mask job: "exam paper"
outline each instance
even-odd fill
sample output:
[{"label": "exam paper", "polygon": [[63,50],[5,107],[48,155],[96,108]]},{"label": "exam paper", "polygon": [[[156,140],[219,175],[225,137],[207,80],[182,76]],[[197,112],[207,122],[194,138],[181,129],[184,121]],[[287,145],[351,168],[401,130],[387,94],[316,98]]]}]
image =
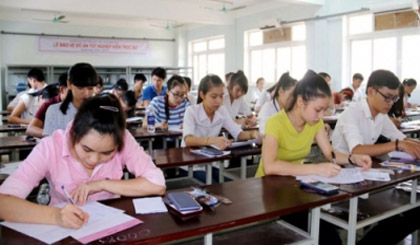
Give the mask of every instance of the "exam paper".
[{"label": "exam paper", "polygon": [[4,162],[1,169],[0,167],[0,174],[5,174],[10,175],[15,171],[19,168],[17,167],[23,162],[19,161],[21,162],[5,163]]},{"label": "exam paper", "polygon": [[[87,202],[81,209],[89,214],[89,221],[77,230],[64,228],[54,225],[33,224],[9,222],[5,221],[0,224],[34,238],[48,244],[54,243],[70,236],[83,243],[86,243],[131,227],[143,222],[125,214],[123,210],[122,210],[107,206],[98,202]],[[66,206],[65,202],[55,206],[60,208]]]},{"label": "exam paper", "polygon": [[135,210],[136,213],[139,214],[160,213],[168,212],[167,208],[164,203],[162,199],[162,197],[152,197],[150,198],[141,198],[133,199],[133,203]]},{"label": "exam paper", "polygon": [[[261,142],[261,137],[258,137],[258,138],[245,141],[239,141],[233,142],[229,148],[227,149],[230,149],[244,146],[248,145],[252,145],[252,144]],[[217,146],[212,144],[213,145],[209,145],[212,147],[216,149],[220,150]]]},{"label": "exam paper", "polygon": [[361,171],[361,168],[343,168],[338,175],[331,177],[324,177],[316,175],[297,176],[296,179],[299,180],[315,180],[320,181],[325,183],[344,184],[349,184],[356,183],[360,182],[364,180],[379,181],[391,181],[389,173],[385,172],[375,169],[371,169],[367,171]]},{"label": "exam paper", "polygon": [[191,149],[190,152],[200,155],[201,155],[212,158],[217,157],[219,157],[227,155],[231,153],[230,151],[223,151],[223,154],[217,156],[209,154],[206,153],[201,151],[201,149],[194,149],[196,150]]}]

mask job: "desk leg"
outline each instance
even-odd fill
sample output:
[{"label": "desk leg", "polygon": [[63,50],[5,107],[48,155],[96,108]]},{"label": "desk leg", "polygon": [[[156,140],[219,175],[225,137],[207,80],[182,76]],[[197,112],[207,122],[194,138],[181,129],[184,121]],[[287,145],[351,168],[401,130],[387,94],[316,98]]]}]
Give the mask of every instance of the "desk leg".
[{"label": "desk leg", "polygon": [[415,204],[417,199],[417,192],[416,192],[418,184],[418,179],[414,179],[412,182],[412,185],[410,197],[410,202],[411,204]]},{"label": "desk leg", "polygon": [[163,142],[163,149],[167,149],[167,141],[165,137],[162,138]]},{"label": "desk leg", "polygon": [[358,201],[358,197],[354,197],[350,199],[349,215],[348,222],[348,236],[347,243],[348,245],[352,245],[356,244],[356,233],[357,217]]},{"label": "desk leg", "polygon": [[318,244],[319,242],[319,235],[320,217],[320,207],[318,207],[313,209],[312,209],[310,213],[310,229],[309,227],[311,237],[313,240],[313,244]]},{"label": "desk leg", "polygon": [[207,165],[206,163],[206,183],[207,185],[212,184],[212,163],[208,163]]},{"label": "desk leg", "polygon": [[220,161],[219,164],[219,183],[223,183],[224,181],[224,170],[225,172],[224,165],[224,161]]},{"label": "desk leg", "polygon": [[241,171],[240,175],[241,179],[246,179],[247,165],[247,157],[242,157],[241,160]]},{"label": "desk leg", "polygon": [[178,148],[180,147],[180,139],[179,138],[175,138],[175,147]]},{"label": "desk leg", "polygon": [[205,235],[204,238],[204,245],[211,245],[212,243],[212,233],[209,233]]},{"label": "desk leg", "polygon": [[151,151],[153,147],[153,143],[152,138],[148,140],[148,147],[149,149],[147,150]]},{"label": "desk leg", "polygon": [[193,167],[194,166],[190,165],[188,167],[188,178],[193,178]]},{"label": "desk leg", "polygon": [[21,160],[19,158],[19,149],[13,149],[11,153],[11,161],[13,162]]}]

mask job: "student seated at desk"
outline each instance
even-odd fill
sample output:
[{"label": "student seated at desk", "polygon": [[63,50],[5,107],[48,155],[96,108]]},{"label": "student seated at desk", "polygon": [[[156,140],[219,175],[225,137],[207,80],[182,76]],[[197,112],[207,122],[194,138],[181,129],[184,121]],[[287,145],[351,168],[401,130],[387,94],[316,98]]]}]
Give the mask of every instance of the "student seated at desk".
[{"label": "student seated at desk", "polygon": [[[376,70],[370,75],[367,86],[367,97],[365,101],[352,103],[341,115],[338,120],[332,137],[332,141],[334,148],[345,153],[360,154],[366,154],[372,156],[379,156],[396,150],[407,152],[417,159],[420,159],[420,143],[407,139],[406,135],[399,131],[387,115],[393,104],[399,100],[399,96],[398,89],[401,84],[398,79],[392,72],[384,70]],[[382,135],[392,141],[384,144],[375,144],[381,134]]]},{"label": "student seated at desk", "polygon": [[[256,117],[252,113],[251,109],[247,103],[244,99],[244,95],[248,92],[248,80],[242,71],[238,70],[237,72],[233,74],[230,80],[229,84],[224,90],[223,104],[228,112],[231,118],[237,123],[246,127],[251,127],[256,125]],[[235,118],[240,115],[246,116],[245,118],[237,119]]]},{"label": "student seated at desk", "polygon": [[275,86],[276,86],[273,96],[272,100],[266,102],[262,107],[258,115],[259,123],[259,130],[261,134],[265,134],[265,127],[266,121],[277,113],[282,109],[286,108],[288,102],[297,82],[297,80],[291,77],[288,72],[283,73],[278,82]]},{"label": "student seated at desk", "polygon": [[[31,121],[26,130],[26,134],[33,137],[42,138],[43,127],[44,125],[46,112],[50,105],[58,103],[64,100],[67,94],[68,89],[67,88],[67,73],[64,73],[60,75],[59,80],[59,94],[53,97],[46,100],[40,107]],[[44,94],[43,93],[43,98],[46,98]]]},{"label": "student seated at desk", "polygon": [[15,107],[16,107],[20,100],[20,97],[25,94],[30,93],[35,91],[34,87],[35,79],[27,77],[28,82],[27,83],[27,87],[28,89],[24,91],[19,92],[7,106],[7,110],[8,112],[12,112]]},{"label": "student seated at desk", "polygon": [[[62,189],[62,185],[77,205],[82,205],[87,201],[110,199],[120,196],[134,196],[163,195],[165,191],[165,182],[162,172],[153,163],[151,157],[146,154],[133,137],[125,128],[125,118],[118,99],[112,95],[100,95],[89,99],[83,103],[73,122],[64,130],[57,130],[52,136],[45,138],[38,144],[27,158],[12,175],[8,177],[0,187],[0,219],[16,222],[50,224],[73,228],[80,228],[88,219],[87,214],[77,207],[69,203],[63,208],[38,205],[25,200],[33,188],[37,186],[42,179],[46,178],[50,186],[51,205],[70,201]],[[136,178],[127,180],[121,180],[125,166]]]},{"label": "student seated at desk", "polygon": [[194,95],[191,90],[192,85],[192,81],[190,77],[185,76],[183,77],[187,85],[187,98],[191,105],[193,105],[197,104],[197,96],[194,96]]},{"label": "student seated at desk", "polygon": [[107,90],[103,92],[106,93],[111,93],[115,95],[118,99],[121,99],[124,93],[127,92],[128,88],[128,84],[126,80],[124,78],[120,78],[115,84],[111,90]]},{"label": "student seated at desk", "polygon": [[[329,105],[327,109],[324,114],[327,116],[330,116],[335,114],[335,108],[334,97],[332,96],[330,100]],[[331,91],[332,91],[332,85],[331,81],[332,79],[330,75],[328,73],[324,72],[319,72],[318,75],[322,77],[327,83]]]},{"label": "student seated at desk", "polygon": [[142,73],[139,73],[134,76],[134,82],[133,89],[137,103],[137,107],[139,107],[143,106],[143,104],[142,93],[144,84],[147,80],[146,76]]},{"label": "student seated at desk", "polygon": [[[324,130],[322,118],[331,98],[331,92],[328,85],[321,76],[314,74],[310,75],[306,75],[302,80],[298,82],[293,92],[290,102],[287,107],[267,120],[264,140],[262,150],[262,157],[255,177],[260,177],[266,175],[309,175],[314,174],[328,177],[336,175],[340,172],[340,166],[332,163],[334,161],[332,152],[334,151]],[[337,163],[342,164],[353,163],[365,169],[370,168],[371,164],[370,156],[354,154],[351,155],[335,152]],[[315,164],[300,164],[303,159],[309,154],[312,143],[315,140],[324,155],[330,162]]]},{"label": "student seated at desk", "polygon": [[84,100],[93,96],[94,94],[94,88],[98,83],[98,77],[94,68],[89,63],[77,63],[70,68],[68,73],[67,82],[68,92],[66,97],[63,102],[52,105],[47,109],[43,132],[43,136],[50,136],[55,130],[60,129],[65,130],[69,122],[73,120],[80,106]]},{"label": "student seated at desk", "polygon": [[151,102],[151,100],[155,97],[160,95],[163,96],[166,94],[166,88],[164,84],[166,77],[166,70],[162,68],[158,67],[159,68],[155,68],[152,72],[152,84],[146,87],[143,91],[143,99],[144,107],[148,107]]},{"label": "student seated at desk", "polygon": [[27,75],[28,79],[33,80],[33,89],[30,93],[26,93],[21,96],[19,101],[17,105],[13,109],[9,118],[8,119],[8,123],[15,124],[29,124],[39,107],[43,101],[41,96],[40,98],[38,91],[42,90],[46,86],[47,86],[43,72],[40,69],[34,68],[29,71]]},{"label": "student seated at desk", "polygon": [[411,78],[409,79],[405,79],[403,80],[404,94],[404,108],[414,108],[417,106],[408,102],[408,98],[411,97],[412,92],[414,91],[417,85],[417,83],[415,79]]},{"label": "student seated at desk", "polygon": [[352,100],[353,94],[353,90],[350,88],[345,88],[338,92],[337,92],[333,94],[334,100],[334,104],[338,107],[343,107],[349,104]]},{"label": "student seated at desk", "polygon": [[399,98],[392,106],[388,113],[388,115],[391,120],[397,128],[400,128],[401,126],[401,122],[403,118],[406,118],[406,115],[404,107],[404,86],[400,86],[398,90],[399,92]]},{"label": "student seated at desk", "polygon": [[[392,72],[385,70],[376,70],[369,76],[367,87],[367,97],[365,101],[357,102],[350,105],[342,114],[338,120],[332,138],[333,146],[337,149],[344,152],[355,154],[366,154],[372,156],[379,156],[396,150],[406,152],[412,155],[415,159],[420,159],[420,143],[414,141],[409,139],[401,132],[395,126],[387,115],[393,104],[399,100],[399,88],[401,84],[399,80]],[[416,208],[383,221],[382,221],[362,238],[359,244],[395,244],[411,233],[420,226],[418,220],[420,213],[420,209]],[[375,144],[381,134],[392,142],[379,144]]]},{"label": "student seated at desk", "polygon": [[143,122],[143,127],[147,129],[147,117],[152,111],[155,119],[155,126],[164,130],[168,130],[170,126],[172,127],[180,129],[183,123],[185,113],[186,109],[190,104],[187,98],[187,85],[183,77],[178,75],[174,75],[167,81],[167,88],[165,96],[158,96],[153,98],[149,106],[146,111],[146,116]]},{"label": "student seated at desk", "polygon": [[[327,177],[333,176],[339,173],[341,168],[338,164],[352,163],[366,169],[370,168],[371,164],[371,160],[369,156],[356,154],[350,155],[339,153],[332,148],[323,126],[322,118],[326,109],[331,99],[331,92],[329,86],[321,76],[311,72],[298,82],[293,92],[290,103],[283,109],[272,117],[267,120],[265,133],[262,150],[262,157],[259,166],[257,170],[256,177],[260,177],[266,175],[285,175],[289,176],[306,175],[319,175]],[[341,244],[341,240],[333,227],[327,224],[321,222],[320,239],[320,244]],[[317,164],[301,164],[302,160],[309,154],[312,143],[315,140],[328,162]],[[287,216],[282,218],[302,229],[306,229],[307,221],[307,212],[302,212],[294,215]],[[331,163],[337,161],[337,164]],[[333,156],[336,155],[337,159]]]},{"label": "student seated at desk", "polygon": [[[214,145],[223,150],[227,148],[231,145],[232,141],[225,137],[219,135],[222,128],[224,128],[233,136],[235,140],[246,140],[256,138],[259,136],[258,131],[242,131],[241,127],[233,121],[225,107],[223,105],[224,91],[224,85],[221,79],[216,75],[211,74],[204,77],[200,82],[198,90],[199,95],[197,105],[193,105],[188,107],[185,114],[183,126],[182,146],[207,146]],[[206,173],[200,169],[202,171],[194,171],[194,177],[204,182]],[[218,178],[218,169],[214,168],[213,171],[213,182],[217,182]],[[196,165],[194,170],[200,170]]]},{"label": "student seated at desk", "polygon": [[126,118],[134,117],[135,115],[135,109],[136,103],[135,92],[131,90],[129,90],[124,93],[121,98],[119,98],[121,105],[125,114]]}]

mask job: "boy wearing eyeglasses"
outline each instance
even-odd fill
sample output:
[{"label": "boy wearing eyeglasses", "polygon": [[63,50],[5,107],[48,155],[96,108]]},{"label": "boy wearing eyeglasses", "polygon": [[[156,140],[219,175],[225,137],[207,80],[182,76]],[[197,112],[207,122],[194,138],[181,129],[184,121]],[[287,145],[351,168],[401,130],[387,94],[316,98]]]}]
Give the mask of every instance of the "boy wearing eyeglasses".
[{"label": "boy wearing eyeglasses", "polygon": [[[356,154],[366,154],[370,156],[379,156],[394,151],[403,151],[409,153],[418,160],[420,157],[420,143],[407,139],[405,135],[397,129],[390,119],[387,114],[393,105],[399,98],[398,90],[401,85],[400,81],[392,72],[385,70],[378,70],[371,73],[369,78],[366,91],[367,96],[366,100],[352,103],[342,114],[338,120],[332,138],[333,147],[341,152]],[[375,144],[380,135],[388,138],[390,142],[379,144]]]}]

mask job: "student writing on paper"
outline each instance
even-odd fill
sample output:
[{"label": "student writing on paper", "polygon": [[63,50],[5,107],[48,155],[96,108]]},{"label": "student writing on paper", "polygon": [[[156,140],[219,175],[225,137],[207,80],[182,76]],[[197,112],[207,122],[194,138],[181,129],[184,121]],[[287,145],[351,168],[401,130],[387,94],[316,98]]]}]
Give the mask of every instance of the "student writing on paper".
[{"label": "student writing on paper", "polygon": [[[162,172],[153,163],[151,157],[146,154],[133,137],[125,128],[125,117],[118,100],[113,94],[102,94],[86,100],[82,105],[74,120],[65,130],[56,130],[52,136],[42,139],[27,158],[12,175],[8,177],[0,187],[0,219],[17,222],[52,224],[73,228],[80,228],[88,217],[77,207],[69,203],[62,209],[34,204],[25,200],[33,188],[37,186],[42,179],[46,178],[50,186],[51,205],[69,201],[62,189],[70,193],[72,198],[77,205],[83,205],[86,201],[101,200],[122,196],[135,196],[162,195],[165,191],[165,182]],[[124,167],[136,177],[133,179],[121,180]]]},{"label": "student writing on paper", "polygon": [[280,78],[278,82],[274,91],[273,98],[265,103],[262,107],[258,115],[259,123],[259,130],[261,134],[265,134],[265,126],[266,122],[269,118],[277,113],[282,109],[285,108],[289,100],[297,82],[297,80],[291,77],[287,71]]},{"label": "student writing on paper", "polygon": [[43,132],[43,136],[47,136],[52,135],[55,130],[60,129],[65,130],[68,124],[73,119],[84,100],[93,96],[95,87],[98,83],[98,76],[93,66],[87,63],[77,63],[70,68],[68,72],[67,83],[68,90],[67,95],[63,102],[52,105],[49,107],[46,113]]},{"label": "student writing on paper", "polygon": [[[237,72],[233,74],[231,78],[228,86],[224,89],[223,100],[223,104],[228,112],[231,118],[237,122],[237,123],[246,127],[251,127],[256,125],[256,118],[253,114],[247,102],[245,101],[244,96],[248,90],[248,80],[242,71],[238,70]],[[245,118],[237,119],[235,118],[240,115],[245,116]]]},{"label": "student writing on paper", "polygon": [[[67,86],[67,71],[66,73],[62,73],[59,78],[59,84],[58,82],[59,90],[59,94],[54,97],[47,99],[39,108],[36,113],[34,117],[31,121],[26,130],[26,134],[33,137],[42,138],[43,129],[44,125],[46,112],[49,107],[50,106],[54,104],[59,103],[64,100],[66,96],[68,91]],[[42,94],[43,98],[47,98],[43,95]]]},{"label": "student writing on paper", "polygon": [[47,86],[43,72],[40,69],[34,68],[27,73],[28,80],[32,80],[33,87],[33,92],[23,94],[20,98],[18,104],[13,109],[8,119],[8,123],[23,124],[28,125],[34,116],[39,107],[43,103],[42,97],[36,92],[41,90]]},{"label": "student writing on paper", "polygon": [[152,72],[152,84],[146,87],[143,91],[142,100],[143,98],[144,107],[148,107],[151,102],[151,100],[155,97],[160,95],[163,96],[166,94],[166,86],[164,86],[164,84],[166,77],[166,70],[162,68],[158,67],[159,68],[155,68]]},{"label": "student writing on paper", "polygon": [[[323,123],[322,118],[331,98],[331,92],[327,83],[318,75],[311,73],[306,75],[296,86],[293,92],[291,100],[287,107],[274,116],[267,120],[265,133],[262,150],[262,157],[256,175],[258,177],[266,175],[309,175],[314,174],[328,177],[338,174],[340,170],[340,166],[333,164],[332,148],[326,133],[323,129]],[[369,156],[356,154],[350,155],[336,152],[337,159],[337,163],[344,164],[351,162],[366,169],[370,168],[371,164],[371,160]],[[314,140],[315,140],[324,155],[330,162],[315,164],[300,164],[303,159],[309,154],[311,146]]]},{"label": "student writing on paper", "polygon": [[407,108],[415,108],[416,106],[416,105],[409,103],[408,100],[411,95],[415,89],[417,85],[417,83],[415,79],[411,78],[407,79],[405,79],[403,80],[404,94],[403,100],[404,102],[404,107]]},{"label": "student writing on paper", "polygon": [[[334,150],[331,146],[323,126],[322,118],[328,107],[331,97],[331,92],[329,87],[323,78],[310,70],[302,80],[298,82],[293,92],[290,103],[283,109],[272,117],[267,120],[265,133],[262,150],[262,157],[259,166],[257,170],[256,177],[260,177],[266,175],[289,175],[293,176],[302,175],[319,175],[327,177],[337,175],[340,171],[340,166],[332,163],[335,159],[332,153]],[[320,231],[320,244],[341,244],[341,240],[332,225],[321,222]],[[371,168],[371,160],[369,156],[363,155],[348,155],[335,152],[337,163],[349,163],[349,160],[365,169]],[[314,139],[329,162],[317,164],[301,164],[302,160],[309,154]],[[284,217],[284,219],[302,229],[306,229],[308,217],[307,211]]]},{"label": "student writing on paper", "polygon": [[112,89],[104,91],[104,93],[111,93],[115,95],[118,99],[121,99],[124,93],[126,93],[128,90],[128,84],[126,80],[127,79],[121,78],[117,80],[117,81],[112,88]]},{"label": "student writing on paper", "polygon": [[404,107],[404,87],[402,86],[400,86],[398,90],[399,99],[394,103],[388,113],[388,115],[391,120],[397,128],[400,128],[401,127],[402,119],[406,118],[406,115]]},{"label": "student writing on paper", "polygon": [[[147,116],[152,111],[155,119],[155,126],[167,131],[171,127],[177,128],[181,128],[183,122],[184,116],[186,109],[190,104],[187,98],[187,85],[183,77],[178,75],[174,75],[167,81],[167,88],[166,92],[164,96],[158,96],[153,98],[149,106],[147,108],[146,113]],[[146,128],[147,126],[147,117],[143,121],[143,127]]]},{"label": "student writing on paper", "polygon": [[[223,136],[219,136],[221,129],[224,128],[233,136],[235,140],[246,140],[256,138],[259,136],[258,131],[242,131],[241,127],[233,121],[225,107],[223,106],[224,90],[224,85],[221,79],[216,75],[209,74],[203,78],[200,82],[198,90],[199,95],[197,105],[193,105],[187,108],[184,119],[183,127],[182,146],[205,146],[214,145],[223,150],[227,148],[231,145],[232,141]],[[194,172],[196,176],[203,174],[205,177],[205,171]],[[217,177],[218,170],[214,169],[213,174]]]},{"label": "student writing on paper", "polygon": [[125,113],[126,118],[134,117],[135,116],[135,112],[136,100],[134,91],[130,90],[123,93],[123,94],[119,100],[121,104],[122,108]]},{"label": "student writing on paper", "polygon": [[[395,126],[387,115],[393,104],[399,100],[399,95],[398,90],[401,85],[398,78],[391,71],[381,70],[376,70],[370,75],[367,86],[367,99],[360,102],[351,104],[341,115],[337,122],[332,138],[333,147],[338,150],[346,153],[359,154],[366,154],[372,156],[377,156],[388,153],[395,150],[407,152],[417,159],[420,159],[420,143],[410,140],[401,132]],[[379,144],[375,144],[381,134],[392,142]]]},{"label": "student writing on paper", "polygon": [[[337,149],[344,152],[355,154],[366,154],[372,156],[378,156],[396,150],[407,152],[417,159],[420,159],[420,143],[407,139],[405,135],[399,131],[387,115],[393,104],[399,100],[399,88],[401,85],[398,78],[391,72],[386,70],[376,70],[369,76],[367,87],[367,99],[363,101],[351,104],[342,114],[338,120],[332,138],[333,146]],[[420,214],[420,208],[415,209],[381,222],[364,236],[359,244],[395,244],[419,227],[417,220]],[[375,144],[381,134],[392,142],[379,144]]]}]

